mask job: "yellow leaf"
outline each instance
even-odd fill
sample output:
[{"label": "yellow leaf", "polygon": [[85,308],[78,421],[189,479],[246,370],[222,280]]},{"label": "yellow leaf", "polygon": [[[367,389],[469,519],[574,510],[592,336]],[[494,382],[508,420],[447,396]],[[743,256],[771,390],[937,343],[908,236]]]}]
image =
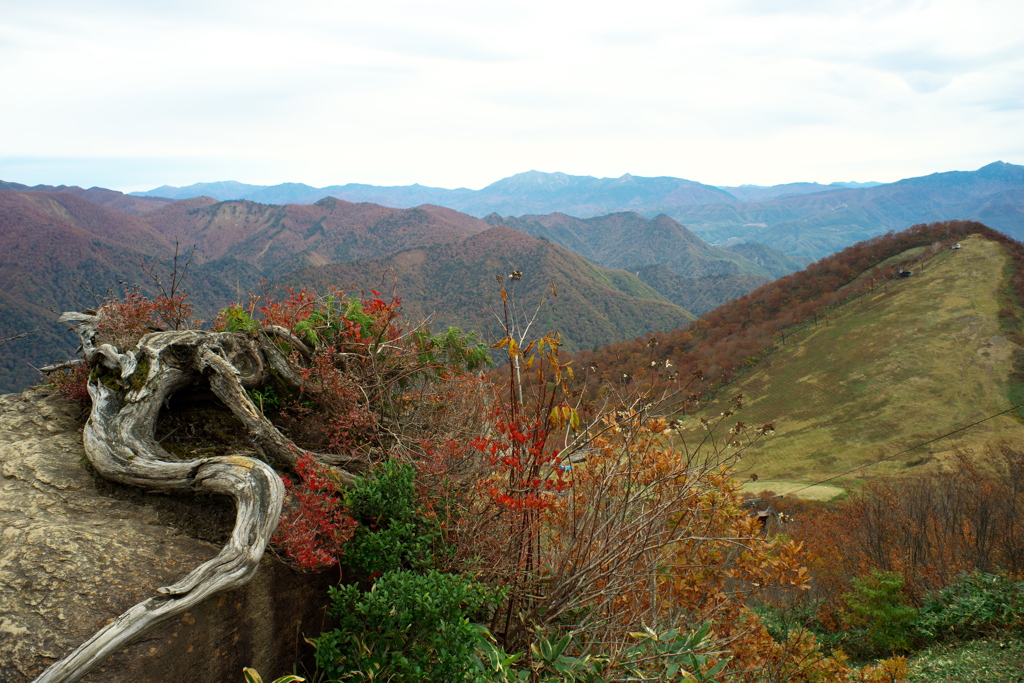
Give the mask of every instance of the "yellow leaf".
[{"label": "yellow leaf", "polygon": [[560,415],[558,406],[555,406],[551,411],[549,415],[549,420],[551,424],[557,428],[561,427]]}]

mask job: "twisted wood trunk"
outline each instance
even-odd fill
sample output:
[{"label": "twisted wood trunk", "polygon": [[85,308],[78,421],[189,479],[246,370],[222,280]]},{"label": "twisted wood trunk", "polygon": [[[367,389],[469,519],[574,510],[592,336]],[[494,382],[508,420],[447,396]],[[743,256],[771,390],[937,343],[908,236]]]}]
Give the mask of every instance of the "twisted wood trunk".
[{"label": "twisted wood trunk", "polygon": [[[70,683],[81,679],[107,656],[162,623],[188,611],[215,593],[239,587],[251,578],[276,527],[284,498],[284,484],[272,465],[291,469],[299,450],[267,420],[247,396],[245,388],[259,386],[272,366],[280,376],[297,376],[280,352],[267,354],[266,348],[277,350],[267,338],[254,340],[244,334],[190,330],[154,332],[143,337],[134,349],[122,353],[110,344],[98,343],[97,315],[66,312],[59,320],[79,323],[77,330],[86,360],[93,366],[88,388],[93,404],[83,435],[86,454],[99,475],[121,483],[159,490],[188,490],[232,496],[238,509],[231,539],[217,556],[198,567],[175,584],[158,589],[158,594],[134,606],[36,678],[36,683]],[[259,459],[235,455],[183,460],[165,450],[155,438],[157,417],[175,392],[204,381],[245,426]],[[317,458],[329,464],[353,464],[354,458],[324,455]]]}]

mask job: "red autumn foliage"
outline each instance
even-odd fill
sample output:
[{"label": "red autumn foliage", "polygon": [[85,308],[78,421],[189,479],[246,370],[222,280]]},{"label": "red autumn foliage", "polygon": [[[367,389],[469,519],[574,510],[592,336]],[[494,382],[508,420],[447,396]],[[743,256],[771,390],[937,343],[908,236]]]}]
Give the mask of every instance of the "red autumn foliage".
[{"label": "red autumn foliage", "polygon": [[[192,306],[187,300],[187,294],[179,294],[149,298],[140,293],[137,289],[127,290],[121,299],[109,298],[99,310],[100,343],[110,343],[123,353],[133,348],[144,335],[159,330],[188,328],[195,323],[192,317]],[[55,387],[60,394],[69,400],[84,406],[91,405],[87,384],[90,374],[89,364],[82,364],[49,373],[48,383]]]},{"label": "red autumn foliage", "polygon": [[549,421],[519,419],[516,423],[499,418],[494,422],[494,436],[479,436],[470,441],[470,446],[485,456],[485,460],[493,469],[493,474],[482,481],[481,486],[492,501],[505,510],[517,512],[543,509],[553,504],[551,494],[563,492],[570,487],[570,482],[565,479],[564,470],[557,466],[559,449],[550,447],[547,442],[551,429]]},{"label": "red autumn foliage", "polygon": [[790,536],[805,543],[812,557],[809,563],[815,578],[812,596],[820,601],[819,616],[824,624],[837,628],[841,625],[828,617],[840,613],[841,595],[851,589],[851,579],[866,576],[873,570],[898,573],[905,578],[904,592],[917,603],[929,592],[947,587],[960,574],[974,570],[991,573],[1003,571],[1019,577],[1024,569],[1024,449],[1002,442],[994,446],[981,459],[969,450],[957,449],[949,468],[920,477],[872,481],[848,499],[834,505],[791,503],[784,498],[775,500],[776,507],[794,517],[787,529]]},{"label": "red autumn foliage", "polygon": [[132,349],[146,333],[165,329],[184,329],[192,324],[192,306],[187,300],[187,294],[177,294],[170,297],[160,296],[148,298],[136,290],[128,290],[121,299],[110,299],[99,310],[100,321],[97,328],[109,333],[109,342],[113,344],[122,352]]},{"label": "red autumn foliage", "polygon": [[351,449],[370,438],[377,423],[376,416],[362,400],[362,393],[353,376],[336,370],[334,358],[336,352],[333,346],[322,346],[312,354],[309,367],[299,370],[306,384],[299,400],[291,402],[281,417],[298,444],[315,449],[325,449],[337,453]]},{"label": "red autumn foliage", "polygon": [[280,301],[264,294],[263,306],[258,308],[263,315],[263,325],[278,325],[290,330],[294,328],[297,323],[304,321],[315,311],[318,299],[316,293],[304,287],[298,290],[291,288],[285,288],[286,298]]},{"label": "red autumn foliage", "polygon": [[88,392],[87,383],[91,368],[87,363],[82,363],[69,368],[65,368],[49,373],[47,380],[49,384],[53,386],[61,396],[68,400],[83,406],[90,406],[91,398]]},{"label": "red autumn foliage", "polygon": [[339,563],[346,543],[353,535],[358,523],[348,515],[338,496],[336,487],[327,476],[328,468],[317,464],[311,454],[303,453],[297,457],[296,468],[298,484],[286,477],[282,477],[287,490],[286,505],[272,541],[278,544],[290,560],[299,567],[311,570],[322,570]]}]

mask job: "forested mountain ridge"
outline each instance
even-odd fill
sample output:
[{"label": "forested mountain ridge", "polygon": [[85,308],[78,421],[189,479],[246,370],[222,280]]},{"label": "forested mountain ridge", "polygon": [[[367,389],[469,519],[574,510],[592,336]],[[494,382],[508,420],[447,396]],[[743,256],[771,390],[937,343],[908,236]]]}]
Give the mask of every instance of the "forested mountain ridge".
[{"label": "forested mountain ridge", "polygon": [[487,230],[490,226],[484,222],[446,208],[427,205],[408,209],[395,209],[367,203],[356,204],[327,197],[311,205],[283,205],[261,204],[245,200],[218,202],[208,199],[188,200],[171,204],[147,217],[156,230],[165,235],[178,235],[183,242],[198,245],[197,254],[204,260],[227,258],[240,260],[259,268],[265,277],[276,277],[303,267],[379,256],[405,249],[449,241]]},{"label": "forested mountain ridge", "polygon": [[169,240],[142,217],[107,207],[76,193],[59,191],[53,192],[39,191],[23,192],[9,191],[0,191],[4,215],[4,227],[16,230],[25,230],[34,225],[54,227],[59,224],[65,224],[93,236],[141,253],[154,255],[173,247],[173,241]]},{"label": "forested mountain ridge", "polygon": [[0,191],[35,192],[48,192],[72,194],[126,214],[137,215],[144,215],[169,203],[171,199],[160,197],[137,196],[103,188],[95,187],[87,189],[75,186],[54,186],[44,185],[28,186],[20,183],[8,182],[0,180]]},{"label": "forested mountain ridge", "polygon": [[[0,392],[17,390],[37,380],[36,367],[65,358],[74,351],[70,336],[54,321],[61,310],[91,308],[109,292],[121,293],[126,286],[140,286],[143,292],[154,293],[152,275],[168,280],[176,247],[179,253],[179,276],[189,265],[184,284],[200,317],[208,319],[230,302],[243,301],[262,279],[276,280],[295,270],[361,259],[379,259],[377,273],[364,273],[368,288],[382,276],[386,255],[461,241],[487,231],[491,236],[472,242],[474,253],[483,253],[487,242],[501,233],[493,248],[510,250],[512,245],[537,259],[516,259],[515,267],[536,276],[526,287],[551,285],[540,277],[557,280],[564,293],[539,324],[560,327],[559,315],[577,335],[570,340],[574,350],[687,323],[691,316],[630,274],[601,269],[546,242],[510,231],[496,231],[487,223],[451,209],[429,205],[404,210],[327,198],[310,205],[273,205],[244,201],[219,202],[209,197],[156,203],[143,214],[126,214],[86,198],[93,195],[115,206],[121,193],[64,187],[53,190],[0,191],[0,230],[12,245],[0,257],[0,339],[38,329],[39,333],[5,344],[0,351]],[[416,301],[430,302],[429,313],[446,302],[457,307],[479,306],[485,297],[475,284],[468,288],[481,298],[469,297],[459,283],[474,276],[467,268],[486,266],[471,260],[460,270],[451,291],[435,277],[423,275],[414,291],[397,293],[416,309]],[[438,310],[444,320],[456,324],[481,323],[454,312]],[[442,249],[431,252],[432,265],[441,266],[451,254]],[[362,287],[363,281],[337,281],[338,287]]]},{"label": "forested mountain ridge", "polygon": [[[793,267],[779,267],[774,263],[761,264],[746,258],[739,253],[711,246],[675,220],[663,214],[648,220],[636,212],[622,212],[582,219],[561,213],[515,217],[490,214],[482,220],[492,225],[506,225],[526,233],[547,238],[604,267],[629,269],[661,263],[682,276],[693,277],[708,275],[745,273],[771,278],[778,277],[799,268],[799,264],[791,261]],[[780,260],[786,260],[785,254],[777,254]]]},{"label": "forested mountain ridge", "polygon": [[726,249],[711,246],[670,217],[663,215],[648,219],[635,212],[621,212],[604,216],[582,219],[559,213],[506,218],[492,213],[483,219],[493,225],[506,225],[529,234],[549,239],[603,267],[624,269],[634,273],[670,301],[695,314],[700,314],[775,278],[798,270],[803,266],[798,261],[762,245],[745,244]]},{"label": "forested mountain ridge", "polygon": [[655,264],[641,267],[635,271],[638,278],[668,300],[699,316],[729,301],[737,298],[772,280],[759,275],[741,274],[714,274],[695,277],[688,277],[681,275],[662,264]]},{"label": "forested mountain ridge", "polygon": [[938,173],[862,189],[846,189],[744,204],[685,206],[667,212],[704,239],[717,245],[735,242],[759,242],[789,255],[807,260],[817,259],[852,243],[915,223],[956,219],[977,220],[1016,239],[1024,239],[1024,167],[996,161],[976,171]]},{"label": "forested mountain ridge", "polygon": [[430,318],[436,331],[452,326],[480,332],[484,339],[498,338],[502,308],[494,276],[506,277],[517,270],[522,276],[514,285],[519,317],[527,319],[538,312],[532,331],[539,335],[557,329],[569,353],[656,330],[672,330],[695,319],[692,314],[669,301],[630,272],[605,269],[554,243],[501,225],[487,231],[445,244],[405,251],[384,257],[308,268],[288,275],[281,281],[290,286],[346,283],[354,292],[376,290],[389,294],[395,292],[402,300],[403,311],[411,322]]},{"label": "forested mountain ridge", "polygon": [[[793,325],[757,363],[743,369],[705,410],[722,410],[728,393],[746,396],[741,418],[753,424],[773,423],[776,435],[747,452],[745,468],[770,482],[762,485],[784,493],[774,482],[805,484],[832,477],[829,484],[842,486],[865,478],[911,475],[952,463],[954,447],[969,448],[980,455],[991,442],[1024,439],[1024,424],[1012,414],[998,415],[1015,404],[1015,361],[1022,353],[1020,323],[1009,316],[1009,278],[1020,277],[1020,263],[1013,264],[1009,248],[977,233],[960,239],[962,249],[941,249],[928,256],[929,246],[912,247],[882,263],[890,268],[908,263],[913,275],[873,284],[866,278],[859,281],[860,292],[825,309],[803,326]],[[934,438],[989,416],[995,416],[947,439]]]},{"label": "forested mountain ridge", "polygon": [[779,277],[802,269],[806,263],[767,246],[756,242],[730,243],[723,248],[737,254],[763,267],[774,277]]},{"label": "forested mountain ridge", "polygon": [[72,339],[55,320],[60,311],[94,307],[109,292],[121,294],[125,286],[137,286],[152,294],[154,282],[147,269],[168,282],[177,248],[181,273],[189,262],[185,285],[200,317],[206,318],[233,301],[241,300],[264,278],[275,278],[298,268],[349,258],[379,256],[398,250],[444,242],[491,228],[488,224],[446,208],[426,206],[413,209],[396,209],[329,199],[310,206],[279,206],[198,198],[175,202],[163,202],[143,215],[126,214],[88,199],[89,193],[108,199],[117,192],[60,188],[55,190],[0,191],[0,230],[8,246],[0,256],[0,339],[38,329],[37,334],[0,346],[0,391],[15,391],[37,380],[36,368],[73,353]]},{"label": "forested mountain ridge", "polygon": [[[144,291],[153,292],[149,269],[169,282],[176,245],[139,217],[121,213],[68,193],[0,191],[0,230],[7,246],[0,253],[0,338],[38,330],[30,336],[0,346],[0,393],[24,388],[39,379],[35,367],[66,358],[75,350],[71,337],[55,320],[62,310],[94,308],[109,292],[123,293],[124,283],[141,285]],[[187,283],[198,310],[204,317],[238,296],[240,286],[259,281],[259,272],[243,262],[227,258],[209,262],[195,261],[189,265]],[[181,268],[187,259],[188,248],[179,244]]]}]

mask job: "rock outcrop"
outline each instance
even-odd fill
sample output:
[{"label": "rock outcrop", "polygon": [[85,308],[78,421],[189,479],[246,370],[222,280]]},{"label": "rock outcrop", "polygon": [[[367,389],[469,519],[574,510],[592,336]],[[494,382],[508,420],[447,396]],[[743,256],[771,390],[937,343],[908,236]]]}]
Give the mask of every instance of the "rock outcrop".
[{"label": "rock outcrop", "polygon": [[[39,388],[0,397],[0,682],[29,681],[117,616],[216,555],[233,528],[234,510],[229,500],[211,496],[151,493],[105,481],[92,473],[83,451],[79,408]],[[254,666],[267,676],[279,676],[309,652],[302,636],[316,635],[323,629],[327,587],[335,577],[299,573],[267,554],[253,580],[242,588],[217,595],[108,658],[83,680],[92,681],[240,681],[242,666]]]}]

